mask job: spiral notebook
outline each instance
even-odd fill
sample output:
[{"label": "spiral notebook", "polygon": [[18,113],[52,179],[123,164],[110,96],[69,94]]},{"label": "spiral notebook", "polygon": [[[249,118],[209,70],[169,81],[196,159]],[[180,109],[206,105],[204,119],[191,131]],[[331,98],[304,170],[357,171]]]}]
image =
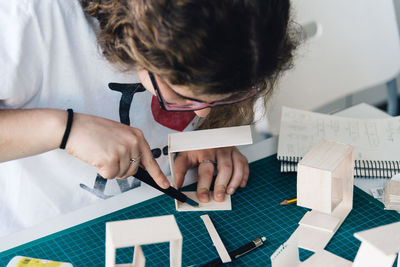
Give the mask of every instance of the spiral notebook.
[{"label": "spiral notebook", "polygon": [[351,144],[355,150],[355,176],[364,177],[371,177],[390,178],[395,174],[400,172],[400,116],[380,119],[370,119],[348,118],[283,107],[281,121],[277,156],[281,163],[281,172],[293,172],[297,170],[297,164],[308,151],[320,140],[336,141],[342,143]]}]

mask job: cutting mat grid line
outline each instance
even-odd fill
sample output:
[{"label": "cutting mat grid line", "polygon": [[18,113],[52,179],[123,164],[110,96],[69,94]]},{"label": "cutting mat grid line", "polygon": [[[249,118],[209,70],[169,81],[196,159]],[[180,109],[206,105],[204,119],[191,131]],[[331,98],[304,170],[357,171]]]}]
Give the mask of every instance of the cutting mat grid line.
[{"label": "cutting mat grid line", "polygon": [[[270,256],[282,243],[286,241],[297,227],[299,221],[308,209],[294,205],[284,206],[278,205],[282,200],[296,195],[296,176],[292,174],[281,174],[279,164],[275,155],[250,164],[251,177],[245,189],[240,189],[232,198],[233,211],[185,212],[179,213],[175,211],[174,201],[164,195],[115,212],[65,230],[0,253],[0,266],[5,266],[13,256],[18,255],[69,262],[76,266],[104,266],[105,254],[105,223],[111,221],[174,214],[183,236],[183,266],[194,265],[206,262],[218,256],[206,229],[199,215],[209,214],[220,236],[228,250],[232,250],[257,237],[264,236],[268,239],[265,245],[233,262],[226,266],[270,266]],[[355,188],[354,195],[354,208],[326,248],[330,251],[349,260],[353,260],[360,244],[358,240],[352,235],[356,232],[400,220],[400,215],[392,211],[384,211],[381,203],[359,189]],[[143,249],[146,256],[146,266],[169,266],[169,243],[145,245]],[[132,261],[133,247],[117,249],[117,263],[128,263]],[[300,254],[302,261],[312,253],[301,249]]]}]

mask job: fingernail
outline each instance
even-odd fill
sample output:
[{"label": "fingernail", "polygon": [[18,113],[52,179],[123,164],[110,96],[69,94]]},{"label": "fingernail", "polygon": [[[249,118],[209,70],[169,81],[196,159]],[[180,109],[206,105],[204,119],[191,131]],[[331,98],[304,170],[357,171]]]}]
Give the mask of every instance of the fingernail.
[{"label": "fingernail", "polygon": [[168,188],[170,185],[171,184],[167,181],[164,181],[163,184],[165,188]]},{"label": "fingernail", "polygon": [[228,190],[228,194],[232,195],[233,193],[234,195],[235,189],[233,188],[229,188]]},{"label": "fingernail", "polygon": [[208,201],[209,199],[209,193],[208,192],[204,192],[199,195],[200,200],[204,201]]},{"label": "fingernail", "polygon": [[217,193],[217,198],[223,198],[224,197],[224,193],[220,192]]}]

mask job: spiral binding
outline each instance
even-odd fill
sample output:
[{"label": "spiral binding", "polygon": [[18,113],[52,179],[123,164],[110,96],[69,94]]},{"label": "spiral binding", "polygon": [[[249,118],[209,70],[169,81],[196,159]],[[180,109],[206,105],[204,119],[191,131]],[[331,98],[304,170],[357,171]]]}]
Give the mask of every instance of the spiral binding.
[{"label": "spiral binding", "polygon": [[303,157],[289,156],[277,156],[277,159],[281,161],[290,162],[298,163],[302,158]]},{"label": "spiral binding", "polygon": [[[355,177],[378,178],[390,178],[396,174],[396,173],[400,173],[400,161],[383,161],[361,160],[355,160],[354,175]],[[277,159],[281,161],[280,168],[280,172],[297,172],[297,166],[298,162],[302,159],[301,157],[283,156],[279,156]]]}]

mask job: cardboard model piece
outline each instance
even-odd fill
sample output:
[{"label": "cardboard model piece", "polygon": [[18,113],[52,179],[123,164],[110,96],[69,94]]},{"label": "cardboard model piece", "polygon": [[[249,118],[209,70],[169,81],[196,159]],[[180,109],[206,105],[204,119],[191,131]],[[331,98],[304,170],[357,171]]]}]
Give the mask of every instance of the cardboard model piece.
[{"label": "cardboard model piece", "polygon": [[[353,267],[369,266],[392,267],[396,257],[400,250],[400,222],[394,223],[370,229],[365,231],[359,232],[353,235],[362,242],[359,249],[354,261]],[[400,260],[399,259],[397,266],[400,266],[399,264]]]},{"label": "cardboard model piece", "polygon": [[[167,215],[165,216],[152,217],[137,219],[110,222],[106,223],[106,267],[122,266],[141,267],[145,267],[145,258],[141,246],[144,245],[167,242],[170,242],[170,266],[179,267],[181,266],[182,253],[182,237],[179,228],[173,215]],[[119,248],[130,247],[134,246],[133,264],[116,264],[116,249]]]},{"label": "cardboard model piece", "polygon": [[[178,133],[171,134],[168,136],[169,158],[171,173],[171,178],[172,186],[176,188],[176,182],[174,164],[174,154],[180,152],[216,148],[252,144],[252,139],[250,126],[239,126],[237,127],[231,127]],[[231,202],[230,195],[226,194],[224,202],[217,202],[212,197],[213,194],[210,191],[210,201],[207,203],[203,203],[198,200],[195,192],[191,192],[183,192],[191,198],[199,203],[199,207],[193,207],[185,203],[175,200],[176,210],[181,211],[192,211],[215,210],[231,210]]]},{"label": "cardboard model piece", "polygon": [[200,217],[203,221],[209,234],[214,246],[215,247],[222,262],[223,263],[227,263],[232,261],[232,260],[215,227],[211,220],[211,219],[208,214],[205,214],[200,216]]},{"label": "cardboard model piece", "polygon": [[330,252],[325,250],[321,250],[315,253],[306,260],[301,262],[299,258],[299,253],[297,245],[288,241],[282,245],[272,254],[271,259],[272,267],[322,267],[320,266],[329,267],[352,267],[352,262],[342,258]]},{"label": "cardboard model piece", "polygon": [[326,245],[352,209],[353,199],[353,190],[354,178],[353,174],[354,166],[354,156],[353,147],[349,145],[334,142],[320,141],[304,157],[298,164],[297,183],[297,205],[312,209],[312,211],[307,212],[301,220],[297,229],[291,237],[297,243],[299,247],[313,251],[318,251],[324,249]]},{"label": "cardboard model piece", "polygon": [[392,179],[388,181],[385,187],[384,192],[384,199],[385,209],[391,210],[395,210],[400,211],[400,181],[398,180],[394,180],[392,177]]},{"label": "cardboard model piece", "polygon": [[[297,245],[288,243],[289,241],[280,246],[276,252],[271,257],[272,267],[291,267],[295,266],[302,267],[318,267],[322,266],[327,267],[373,267],[377,266],[382,267],[392,267],[396,257],[400,250],[400,222],[394,223],[374,228],[353,234],[354,236],[362,242],[355,258],[354,263],[325,250],[318,251],[311,256],[306,260],[302,262],[299,261],[299,255]],[[399,261],[396,266],[400,267]]]},{"label": "cardboard model piece", "polygon": [[298,266],[301,262],[299,258],[299,252],[297,244],[290,241],[288,241],[284,243],[270,256],[272,267],[293,267]]}]

